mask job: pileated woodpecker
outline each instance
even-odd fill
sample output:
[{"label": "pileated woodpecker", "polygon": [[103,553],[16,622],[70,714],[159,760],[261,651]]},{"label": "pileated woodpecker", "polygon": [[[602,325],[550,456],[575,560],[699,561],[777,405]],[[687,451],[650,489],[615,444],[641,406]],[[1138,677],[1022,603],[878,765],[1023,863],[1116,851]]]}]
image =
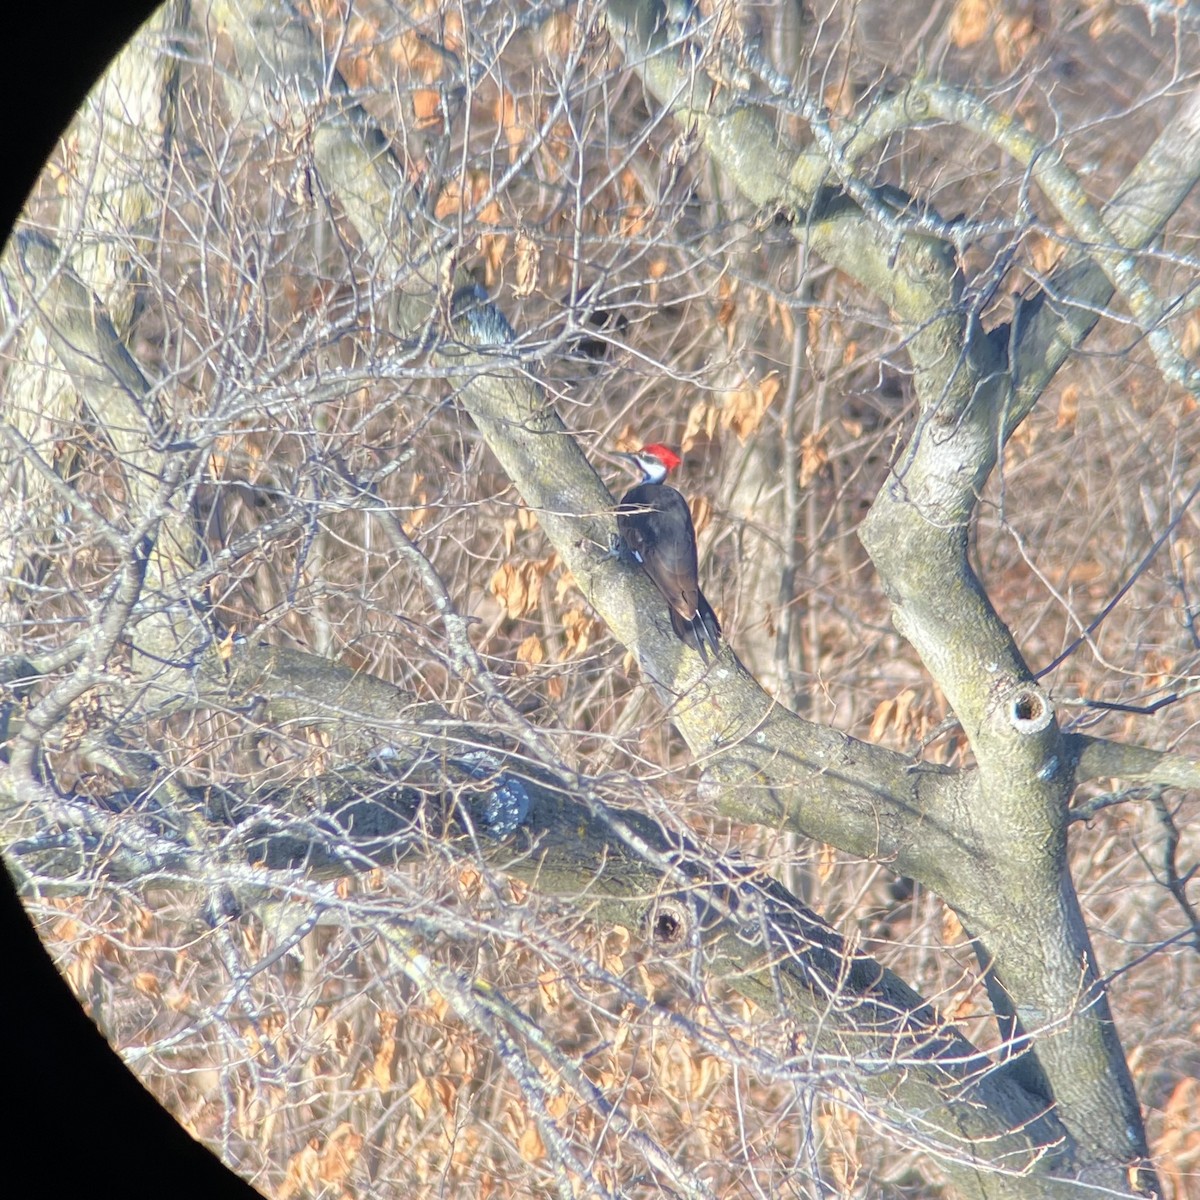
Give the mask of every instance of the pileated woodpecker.
[{"label": "pileated woodpecker", "polygon": [[678,637],[708,661],[708,649],[719,653],[720,626],[716,615],[699,588],[696,535],[685,497],[664,482],[669,472],[681,463],[681,457],[662,444],[650,444],[633,454],[618,454],[641,470],[642,481],[627,492],[617,510],[618,529],[625,547],[657,587],[669,605],[671,623]]}]

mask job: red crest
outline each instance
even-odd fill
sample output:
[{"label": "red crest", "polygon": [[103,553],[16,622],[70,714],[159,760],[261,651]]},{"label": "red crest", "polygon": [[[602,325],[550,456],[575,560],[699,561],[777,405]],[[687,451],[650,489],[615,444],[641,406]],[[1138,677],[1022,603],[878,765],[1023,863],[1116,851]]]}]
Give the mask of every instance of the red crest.
[{"label": "red crest", "polygon": [[662,463],[668,472],[681,465],[682,459],[676,452],[666,445],[659,443],[653,443],[643,447],[640,453],[652,456]]}]

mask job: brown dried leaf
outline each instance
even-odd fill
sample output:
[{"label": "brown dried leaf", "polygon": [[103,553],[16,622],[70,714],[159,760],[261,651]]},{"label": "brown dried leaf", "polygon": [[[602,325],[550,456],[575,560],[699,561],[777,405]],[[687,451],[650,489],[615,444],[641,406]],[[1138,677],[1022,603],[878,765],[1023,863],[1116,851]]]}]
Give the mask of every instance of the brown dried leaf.
[{"label": "brown dried leaf", "polygon": [[499,224],[501,213],[498,203],[494,197],[484,205],[484,201],[491,191],[491,175],[485,170],[472,170],[467,173],[465,189],[460,179],[449,180],[443,188],[435,205],[435,214],[440,220],[461,212],[467,212],[479,209],[477,220],[483,224]]},{"label": "brown dried leaf", "polygon": [[554,970],[545,970],[538,975],[538,985],[542,1001],[548,1011],[555,1011],[561,1006],[561,993],[559,981],[559,973]]},{"label": "brown dried leaf", "polygon": [[961,49],[975,44],[985,36],[991,16],[991,5],[988,0],[957,0],[950,22],[950,37],[955,46]]},{"label": "brown dried leaf", "polygon": [[1194,357],[1200,349],[1200,315],[1194,314],[1187,320],[1181,340],[1181,350],[1184,356],[1190,358]]},{"label": "brown dried leaf", "polygon": [[479,871],[473,867],[463,867],[458,874],[458,886],[461,894],[467,899],[474,899],[481,893],[483,880]]},{"label": "brown dried leaf", "polygon": [[767,301],[768,322],[772,328],[777,326],[781,328],[783,339],[787,342],[791,342],[794,336],[795,328],[795,321],[789,306],[779,303],[774,295],[768,294]]},{"label": "brown dried leaf", "polygon": [[1058,263],[1065,250],[1065,244],[1060,238],[1053,238],[1043,235],[1036,235],[1031,241],[1031,256],[1034,267],[1039,273],[1046,274]]},{"label": "brown dried leaf", "polygon": [[459,1088],[452,1080],[443,1074],[434,1078],[432,1086],[443,1111],[448,1114],[453,1114]]},{"label": "brown dried leaf", "polygon": [[829,844],[822,844],[819,856],[817,871],[819,881],[823,883],[828,880],[836,865],[837,853],[836,848]]},{"label": "brown dried leaf", "polygon": [[816,347],[819,343],[825,315],[823,310],[811,306],[807,311],[806,318],[807,330],[806,341],[809,348]]},{"label": "brown dried leaf", "polygon": [[824,431],[806,434],[801,442],[800,453],[800,468],[799,481],[801,487],[807,487],[830,459],[824,443]]},{"label": "brown dried leaf", "polygon": [[1026,458],[1032,454],[1034,446],[1038,438],[1040,429],[1031,419],[1025,418],[1010,437],[1009,444],[1011,448],[1021,450]]},{"label": "brown dried leaf", "polygon": [[1174,1195],[1182,1197],[1188,1194],[1182,1187],[1181,1171],[1195,1171],[1200,1164],[1200,1079],[1186,1076],[1176,1084],[1163,1107],[1162,1131],[1153,1148],[1155,1158],[1164,1163],[1169,1162],[1179,1170],[1171,1170],[1172,1179],[1180,1180]]},{"label": "brown dried leaf", "polygon": [[158,996],[160,991],[158,980],[152,973],[143,971],[135,974],[132,981],[134,988],[144,994],[151,996]]},{"label": "brown dried leaf", "polygon": [[537,243],[522,231],[517,237],[515,250],[516,256],[516,272],[513,293],[515,297],[522,298],[533,294],[537,284],[541,252]]},{"label": "brown dried leaf", "polygon": [[372,1074],[378,1086],[385,1090],[390,1089],[395,1082],[393,1068],[396,1056],[396,1041],[395,1032],[399,1017],[394,1013],[383,1011],[379,1013],[380,1041],[372,1066]]},{"label": "brown dried leaf", "polygon": [[445,65],[444,57],[437,48],[415,30],[410,28],[389,43],[387,53],[395,63],[412,77],[426,83],[434,82],[442,76]]},{"label": "brown dried leaf", "polygon": [[596,638],[603,634],[604,625],[582,610],[572,608],[563,614],[564,647],[559,656],[560,661],[585,653]]},{"label": "brown dried leaf", "polygon": [[896,697],[880,704],[874,713],[868,736],[869,740],[878,742],[883,739],[889,728],[893,731],[894,739],[902,743],[911,740],[917,732],[918,720],[913,706],[916,694],[912,688],[905,688]]},{"label": "brown dried leaf", "polygon": [[431,88],[416,88],[411,94],[411,103],[416,129],[427,129],[441,125],[443,118],[440,92]]},{"label": "brown dried leaf", "polygon": [[624,955],[628,952],[630,944],[630,937],[628,929],[623,926],[614,926],[608,932],[603,941],[602,961],[603,969],[613,975],[622,975],[626,965]]},{"label": "brown dried leaf", "polygon": [[179,1013],[187,1011],[191,1006],[193,1001],[190,994],[174,981],[170,981],[163,992],[163,1002],[169,1010]]},{"label": "brown dried leaf", "polygon": [[946,1015],[950,1021],[955,1023],[964,1021],[975,1015],[977,1011],[977,1006],[972,996],[972,988],[965,988],[954,994],[945,1010]]},{"label": "brown dried leaf", "polygon": [[1030,52],[1036,48],[1041,39],[1033,19],[1029,15],[1009,16],[1005,15],[998,19],[994,37],[994,41],[1002,70],[1006,72],[1011,71],[1028,56]]},{"label": "brown dried leaf", "polygon": [[521,120],[518,102],[511,92],[504,90],[496,101],[496,120],[503,130],[507,144],[509,163],[515,162],[520,154],[520,148],[528,136],[529,130],[525,123]]},{"label": "brown dried leaf", "polygon": [[[508,235],[486,235],[479,238],[480,249],[484,262],[484,275],[485,285],[490,289],[495,287],[500,277],[502,263],[506,253],[508,244]],[[479,221],[493,223],[498,221],[500,212],[498,205],[492,202],[479,214]]]},{"label": "brown dried leaf", "polygon": [[708,1095],[711,1091],[720,1081],[725,1073],[724,1063],[719,1057],[709,1054],[704,1054],[699,1057],[698,1064],[691,1077],[691,1098],[696,1099]]},{"label": "brown dried leaf", "polygon": [[648,226],[651,211],[648,206],[640,204],[629,204],[622,209],[618,230],[619,236],[627,240],[641,237]]},{"label": "brown dried leaf", "polygon": [[698,436],[702,434],[710,441],[714,435],[720,418],[720,410],[706,400],[698,400],[690,409],[681,443],[682,448],[685,453],[690,450]]},{"label": "brown dried leaf", "polygon": [[717,314],[717,323],[720,328],[730,330],[737,310],[734,298],[737,288],[737,282],[724,275],[720,280],[718,286],[718,296],[721,302]]},{"label": "brown dried leaf", "polygon": [[422,1076],[416,1080],[407,1091],[406,1096],[413,1104],[422,1120],[426,1120],[435,1100],[434,1091],[429,1081]]},{"label": "brown dried leaf", "polygon": [[544,56],[552,62],[559,64],[564,62],[573,49],[580,27],[572,11],[568,10],[554,14],[545,21],[540,30],[541,46]]},{"label": "brown dried leaf", "polygon": [[439,195],[434,208],[435,218],[443,220],[460,211],[463,206],[462,200],[463,194],[460,182],[456,179],[447,182]]},{"label": "brown dried leaf", "polygon": [[325,1183],[339,1183],[346,1177],[358,1156],[364,1142],[363,1135],[355,1131],[349,1122],[343,1122],[337,1126],[327,1141],[325,1148],[320,1155],[319,1170],[319,1179]]},{"label": "brown dried leaf", "polygon": [[878,704],[873,715],[867,736],[869,741],[878,743],[882,738],[892,720],[895,709],[895,700],[886,700]]},{"label": "brown dried leaf", "polygon": [[722,408],[722,424],[733,431],[743,443],[758,430],[764,416],[780,389],[781,381],[778,372],[772,372],[757,383],[749,383],[738,389],[726,392]]},{"label": "brown dried leaf", "polygon": [[648,297],[651,303],[656,303],[659,292],[659,281],[666,273],[669,265],[665,259],[658,259],[650,263],[648,269],[648,276],[651,282]]},{"label": "brown dried leaf", "polygon": [[489,583],[489,590],[500,602],[511,619],[519,619],[538,607],[540,599],[540,588],[548,569],[543,565],[547,560],[536,562],[527,560],[520,564],[504,563],[494,574]]},{"label": "brown dried leaf", "polygon": [[427,491],[422,490],[416,498],[417,506],[411,509],[402,524],[405,534],[411,538],[422,528],[429,518],[431,510],[425,505],[429,498]]},{"label": "brown dried leaf", "polygon": [[446,50],[453,54],[461,54],[465,49],[465,42],[463,30],[463,14],[457,9],[447,6],[430,6],[429,12],[437,12],[442,23],[442,43]]},{"label": "brown dried leaf", "polygon": [[525,1127],[517,1141],[518,1152],[523,1160],[530,1163],[538,1162],[545,1157],[545,1147],[536,1124],[531,1120],[526,1123]]},{"label": "brown dried leaf", "polygon": [[848,80],[843,76],[839,81],[831,84],[824,91],[823,98],[825,107],[833,114],[844,117],[849,115],[853,112],[854,89],[848,85]]},{"label": "brown dried leaf", "polygon": [[647,203],[642,183],[637,173],[632,168],[626,168],[619,177],[618,182],[622,203],[619,230],[621,236],[628,239],[640,236],[646,230],[651,209]]},{"label": "brown dried leaf", "polygon": [[362,90],[369,86],[378,86],[382,79],[376,47],[379,37],[379,29],[377,23],[356,13],[345,26],[345,39],[343,52],[338,61],[338,69],[354,90]]},{"label": "brown dried leaf", "polygon": [[545,651],[540,638],[536,635],[531,634],[524,639],[518,648],[516,654],[517,661],[533,666],[540,665],[545,659]]},{"label": "brown dried leaf", "polygon": [[1078,410],[1079,394],[1080,389],[1076,384],[1070,384],[1064,388],[1060,396],[1055,426],[1056,430],[1067,429],[1074,433]]},{"label": "brown dried leaf", "polygon": [[830,1171],[842,1196],[855,1192],[860,1169],[857,1154],[858,1113],[831,1102],[825,1102],[824,1111],[818,1116],[818,1122],[826,1143],[826,1150]]},{"label": "brown dried leaf", "polygon": [[577,589],[577,584],[573,574],[570,570],[565,570],[555,583],[555,598],[556,602],[561,604],[569,592],[573,589]]},{"label": "brown dried leaf", "polygon": [[304,1148],[289,1160],[286,1170],[285,1178],[277,1194],[279,1200],[287,1200],[302,1193],[316,1190],[319,1185],[319,1141],[313,1137]]},{"label": "brown dried leaf", "polygon": [[960,943],[964,936],[964,929],[959,919],[952,909],[943,907],[941,937],[944,945],[951,946]]}]

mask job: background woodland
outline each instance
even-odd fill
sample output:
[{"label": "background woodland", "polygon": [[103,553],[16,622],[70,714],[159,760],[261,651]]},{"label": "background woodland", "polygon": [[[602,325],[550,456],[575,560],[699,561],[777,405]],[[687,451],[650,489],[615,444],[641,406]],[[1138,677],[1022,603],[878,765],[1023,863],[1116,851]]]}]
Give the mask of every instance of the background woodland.
[{"label": "background woodland", "polygon": [[[1194,1196],[1200,1170],[1200,921],[1197,917],[1197,348],[1200,25],[1188,5],[936,3],[766,5],[327,3],[296,7],[215,2],[163,8],[97,85],[42,175],[3,254],[0,636],[3,848],[30,915],[88,1014],[170,1113],[266,1196]],[[605,453],[651,440],[677,444],[702,549],[702,581],[729,644],[711,669],[676,642],[647,582],[609,553],[613,498],[629,484]]]}]

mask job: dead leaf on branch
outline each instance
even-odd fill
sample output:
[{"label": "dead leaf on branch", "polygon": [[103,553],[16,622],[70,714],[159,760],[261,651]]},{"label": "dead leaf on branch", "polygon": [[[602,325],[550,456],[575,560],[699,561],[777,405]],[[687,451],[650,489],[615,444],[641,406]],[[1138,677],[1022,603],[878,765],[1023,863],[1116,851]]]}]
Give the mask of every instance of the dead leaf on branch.
[{"label": "dead leaf on branch", "polygon": [[772,294],[768,294],[766,299],[767,307],[768,323],[772,328],[779,327],[784,341],[791,343],[795,333],[795,322],[790,306],[780,303]]},{"label": "dead leaf on branch", "polygon": [[700,435],[704,436],[706,440],[711,440],[717,430],[720,419],[720,410],[713,404],[706,400],[700,400],[693,404],[689,412],[681,444],[684,453],[687,453]]},{"label": "dead leaf on branch", "polygon": [[503,606],[508,617],[518,620],[540,607],[542,586],[551,570],[560,563],[556,552],[543,559],[537,560],[526,560],[517,564],[505,563],[494,573],[489,583],[489,590]]},{"label": "dead leaf on branch", "polygon": [[726,331],[731,347],[733,343],[735,328],[735,319],[737,311],[737,305],[734,298],[737,290],[737,282],[723,275],[718,284],[718,298],[720,302],[717,314],[717,325]]},{"label": "dead leaf on branch", "polygon": [[545,660],[545,651],[541,639],[536,635],[531,634],[523,640],[516,652],[517,661],[532,666],[537,666]]},{"label": "dead leaf on branch", "polygon": [[696,494],[689,503],[689,508],[697,536],[703,533],[712,522],[713,514],[713,507],[711,502],[705,495]]},{"label": "dead leaf on branch", "polygon": [[595,641],[604,634],[605,628],[604,624],[582,610],[573,608],[563,613],[564,646],[559,656],[560,661],[584,654]]},{"label": "dead leaf on branch", "polygon": [[377,1085],[383,1090],[391,1089],[395,1081],[393,1068],[396,1057],[397,1044],[396,1031],[399,1017],[395,1013],[383,1011],[379,1013],[380,1043],[372,1065],[372,1074]]},{"label": "dead leaf on branch", "polygon": [[513,295],[517,298],[523,298],[532,294],[536,288],[541,254],[540,246],[522,230],[517,236],[515,251],[516,255],[515,276]]},{"label": "dead leaf on branch", "polygon": [[406,1099],[410,1100],[418,1112],[422,1121],[426,1120],[435,1101],[435,1095],[431,1084],[427,1078],[421,1076],[410,1087],[406,1095]]},{"label": "dead leaf on branch", "polygon": [[542,53],[551,64],[560,66],[565,63],[579,42],[583,27],[572,10],[566,10],[552,15],[544,22],[539,31],[539,37]]},{"label": "dead leaf on branch", "polygon": [[817,870],[818,880],[822,883],[827,882],[836,867],[837,859],[837,853],[836,848],[825,842],[820,849]]},{"label": "dead leaf on branch", "polygon": [[511,164],[520,157],[521,146],[529,135],[529,125],[521,118],[519,102],[507,89],[497,98],[495,116],[496,122],[503,130],[508,149],[508,159]]},{"label": "dead leaf on branch", "polygon": [[825,1144],[825,1151],[831,1174],[838,1186],[840,1195],[848,1195],[854,1191],[860,1170],[857,1141],[860,1122],[858,1113],[833,1101],[824,1101],[818,1120]]},{"label": "dead leaf on branch", "polygon": [[965,936],[964,929],[957,915],[948,907],[944,907],[942,917],[942,925],[941,936],[944,945],[951,946],[960,944]]},{"label": "dead leaf on branch", "polygon": [[777,372],[772,372],[757,382],[749,381],[739,388],[725,393],[721,419],[723,425],[733,431],[742,443],[757,432],[767,411],[780,390],[781,378]]},{"label": "dead leaf on branch", "polygon": [[1079,403],[1079,387],[1073,383],[1064,388],[1060,396],[1055,426],[1056,430],[1066,429],[1073,433],[1075,429]]},{"label": "dead leaf on branch", "polygon": [[923,724],[914,709],[916,694],[913,688],[905,688],[892,699],[880,703],[875,710],[868,734],[868,740],[875,743],[881,742],[890,728],[896,741],[902,745],[913,740],[918,730],[918,726]]},{"label": "dead leaf on branch", "polygon": [[824,431],[805,435],[801,442],[799,483],[802,488],[807,487],[830,459],[824,441]]},{"label": "dead leaf on branch", "polygon": [[1200,316],[1193,314],[1186,323],[1181,340],[1181,351],[1186,358],[1195,358],[1200,350]]},{"label": "dead leaf on branch", "polygon": [[1041,35],[1032,17],[1023,14],[1015,16],[1003,15],[998,18],[994,35],[994,41],[1002,70],[1009,72],[1015,69],[1041,43]]},{"label": "dead leaf on branch", "polygon": [[991,17],[991,3],[987,0],[958,0],[951,17],[949,30],[951,40],[955,46],[961,49],[974,45],[986,35]]}]

